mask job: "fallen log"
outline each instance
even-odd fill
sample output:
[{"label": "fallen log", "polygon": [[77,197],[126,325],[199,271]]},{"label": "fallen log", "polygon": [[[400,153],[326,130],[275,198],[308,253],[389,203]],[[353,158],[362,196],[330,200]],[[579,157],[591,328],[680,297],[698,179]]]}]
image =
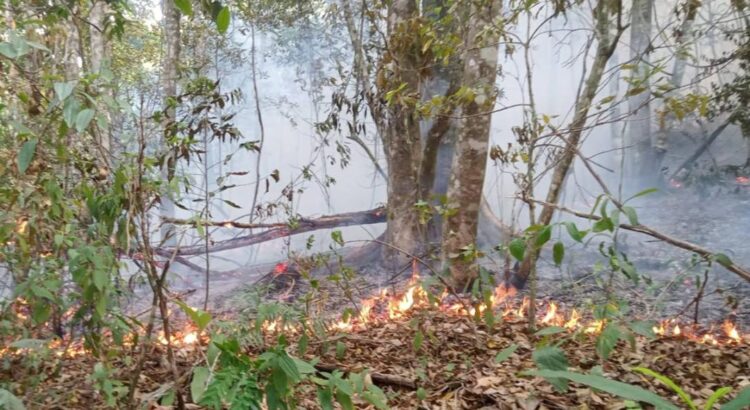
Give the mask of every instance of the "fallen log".
[{"label": "fallen log", "polygon": [[[414,390],[418,387],[415,379],[411,379],[399,376],[374,372],[370,372],[369,375],[373,383],[381,386],[385,385],[402,387]],[[338,370],[349,374],[351,370],[331,364],[319,363],[315,365],[316,370],[323,372],[331,372]]]},{"label": "fallen log", "polygon": [[187,256],[235,249],[289,236],[324,229],[328,229],[347,226],[382,223],[386,222],[386,214],[384,206],[369,210],[331,215],[313,219],[303,219],[292,225],[286,224],[257,233],[247,235],[215,243],[207,248],[203,245],[197,245],[175,248],[171,247],[154,249],[156,253],[162,256],[170,256],[174,254],[180,256]]},{"label": "fallen log", "polygon": [[[727,258],[719,257],[720,253],[709,250],[693,243],[676,238],[660,232],[641,224],[634,225],[621,223],[619,227],[623,229],[644,234],[660,240],[679,248],[693,252],[707,259],[712,259],[722,266],[746,280],[750,282],[750,270],[736,264]],[[574,210],[558,205],[535,199],[530,199],[535,203],[554,208],[560,211],[583,218],[597,221],[603,218],[599,216],[584,212]]]}]

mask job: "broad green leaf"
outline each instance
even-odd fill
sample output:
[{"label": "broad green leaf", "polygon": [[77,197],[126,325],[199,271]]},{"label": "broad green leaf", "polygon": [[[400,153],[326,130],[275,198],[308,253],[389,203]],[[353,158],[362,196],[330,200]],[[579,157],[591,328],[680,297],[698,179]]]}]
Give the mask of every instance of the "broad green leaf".
[{"label": "broad green leaf", "polygon": [[511,344],[511,345],[507,347],[498,353],[495,357],[494,362],[496,363],[500,363],[508,359],[517,350],[519,346],[516,344]]},{"label": "broad green leaf", "polygon": [[746,387],[739,392],[736,398],[725,404],[721,406],[720,410],[738,410],[747,409],[750,404],[750,387]]},{"label": "broad green leaf", "polygon": [[229,8],[225,5],[219,12],[216,17],[215,22],[219,33],[224,34],[227,30],[229,26],[231,18],[231,14]]},{"label": "broad green leaf", "polygon": [[24,174],[28,168],[34,156],[36,147],[38,142],[35,138],[24,143],[18,155],[17,162],[18,169],[21,174]]},{"label": "broad green leaf", "polygon": [[601,218],[594,224],[592,228],[592,232],[598,233],[599,232],[608,231],[612,231],[614,230],[614,226],[611,219],[609,218]]},{"label": "broad green leaf", "polygon": [[192,4],[191,0],[174,0],[174,3],[176,7],[180,10],[182,14],[189,16],[193,16]]},{"label": "broad green leaf", "polygon": [[536,247],[540,248],[550,240],[552,227],[548,225],[543,228],[539,233],[535,241]]},{"label": "broad green leaf", "polygon": [[[534,361],[540,369],[558,371],[567,370],[569,364],[564,352],[558,347],[547,346],[538,349],[533,352],[532,357]],[[563,378],[553,377],[544,377],[547,381],[555,386],[558,390],[563,392],[567,390],[567,380]]]},{"label": "broad green leaf", "polygon": [[622,334],[618,326],[610,322],[598,336],[596,340],[596,351],[603,360],[607,360],[611,352],[616,345]]},{"label": "broad green leaf", "polygon": [[641,367],[637,367],[632,370],[655,378],[668,387],[677,394],[686,405],[692,410],[697,410],[695,404],[690,397],[684,390],[668,377],[652,370],[647,368]]},{"label": "broad green leaf", "polygon": [[0,54],[1,54],[10,59],[14,59],[19,56],[18,55],[18,54],[14,47],[10,43],[6,42],[2,42],[1,44],[0,42]]},{"label": "broad green leaf", "polygon": [[194,403],[198,403],[203,395],[206,389],[207,385],[207,381],[210,375],[210,371],[207,367],[198,366],[193,369],[193,377],[190,386],[190,390],[192,399]]},{"label": "broad green leaf", "polygon": [[656,324],[652,321],[632,321],[628,325],[632,331],[650,339],[654,339],[655,335],[653,328]]},{"label": "broad green leaf", "polygon": [[336,400],[341,406],[344,410],[354,410],[354,407],[351,396],[347,394],[340,390],[337,390],[335,396],[336,396]]},{"label": "broad green leaf", "polygon": [[373,384],[367,385],[367,390],[363,392],[361,396],[369,403],[373,405],[380,410],[386,410],[389,408],[387,404],[387,397],[383,391],[377,386]]},{"label": "broad green leaf", "polygon": [[322,410],[334,410],[333,403],[333,395],[330,388],[318,387],[317,392],[318,401],[320,405]]},{"label": "broad green leaf", "polygon": [[509,247],[509,251],[513,257],[519,261],[523,261],[526,247],[526,244],[524,240],[520,238],[515,238],[510,242]]},{"label": "broad green leaf", "polygon": [[53,85],[56,94],[59,101],[64,101],[67,97],[71,95],[72,92],[75,87],[76,83],[75,81],[71,81],[67,82],[58,82]]},{"label": "broad green leaf", "polygon": [[86,129],[93,118],[95,113],[94,109],[87,108],[82,110],[77,114],[75,122],[75,127],[78,132],[82,132]]},{"label": "broad green leaf", "polygon": [[564,258],[565,252],[565,248],[563,243],[558,241],[554,244],[553,249],[553,260],[556,266],[560,266]]},{"label": "broad green leaf", "polygon": [[557,326],[549,326],[551,327],[546,327],[540,330],[535,333],[536,336],[545,336],[557,334],[562,333],[567,331],[567,329],[563,327]]},{"label": "broad green leaf", "polygon": [[26,409],[22,401],[12,393],[6,389],[0,388],[0,408],[6,410],[26,410]]},{"label": "broad green leaf", "polygon": [[278,357],[278,365],[287,376],[295,383],[299,382],[302,378],[297,366],[293,360],[286,354],[280,354]]},{"label": "broad green leaf", "polygon": [[589,375],[566,371],[543,370],[523,372],[523,374],[547,378],[562,378],[594,388],[632,401],[648,403],[656,407],[655,409],[678,410],[678,407],[654,393],[640,387],[594,375]]}]

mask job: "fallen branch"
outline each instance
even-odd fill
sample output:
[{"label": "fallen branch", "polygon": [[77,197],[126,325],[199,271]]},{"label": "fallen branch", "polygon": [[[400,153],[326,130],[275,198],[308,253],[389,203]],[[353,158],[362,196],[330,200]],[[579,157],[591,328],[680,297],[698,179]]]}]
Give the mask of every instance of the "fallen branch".
[{"label": "fallen branch", "polygon": [[207,248],[203,244],[178,248],[159,248],[154,251],[160,255],[178,255],[185,256],[216,252],[244,247],[288,236],[324,229],[328,229],[347,226],[381,223],[386,222],[386,215],[385,208],[381,207],[370,210],[324,216],[314,219],[302,219],[293,225],[285,224],[262,232],[239,237],[215,243]]},{"label": "fallen branch", "polygon": [[[738,275],[744,279],[750,282],[750,271],[736,264],[727,258],[717,258],[720,253],[712,251],[695,244],[679,239],[673,237],[655,230],[647,226],[640,224],[635,225],[625,224],[619,224],[619,227],[627,230],[644,234],[670,244],[676,247],[696,253],[704,258],[713,260],[723,266],[728,270]],[[563,212],[587,219],[597,221],[603,218],[599,216],[584,212],[574,210],[558,205],[535,199],[529,200],[547,207],[551,207]]]},{"label": "fallen branch", "polygon": [[[369,375],[374,384],[378,385],[397,386],[407,388],[413,390],[417,390],[417,384],[415,380],[399,376],[373,372],[369,373]],[[320,363],[315,365],[316,370],[323,372],[331,372],[337,370],[341,371],[345,373],[350,373],[351,371],[335,365]]]}]

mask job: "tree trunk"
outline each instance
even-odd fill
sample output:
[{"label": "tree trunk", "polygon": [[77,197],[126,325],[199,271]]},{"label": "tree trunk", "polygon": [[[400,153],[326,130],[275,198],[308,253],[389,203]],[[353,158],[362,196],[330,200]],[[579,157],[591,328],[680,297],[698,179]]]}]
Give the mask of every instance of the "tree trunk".
[{"label": "tree trunk", "polygon": [[385,249],[385,260],[389,265],[400,266],[409,261],[407,254],[422,254],[424,239],[416,204],[419,199],[420,188],[419,167],[422,156],[422,149],[419,120],[416,116],[414,101],[418,101],[420,80],[418,68],[419,48],[411,28],[417,24],[418,10],[415,0],[395,0],[390,7],[388,19],[389,48],[381,62],[379,77],[386,79],[380,91],[383,96],[393,92],[391,100],[388,104],[388,123],[383,137],[388,167],[388,189],[387,240],[394,248]]},{"label": "tree trunk", "polygon": [[478,220],[486,171],[492,111],[497,94],[495,87],[497,72],[499,30],[487,30],[501,14],[501,0],[492,0],[481,4],[473,3],[470,18],[464,62],[463,85],[474,90],[474,98],[463,106],[462,116],[458,128],[457,140],[452,160],[451,173],[447,189],[447,205],[449,210],[455,210],[455,214],[448,216],[443,223],[442,249],[443,261],[449,265],[454,287],[458,289],[465,288],[477,275],[475,261],[462,257],[457,257],[465,246],[476,246]]},{"label": "tree trunk", "polygon": [[[177,94],[178,67],[180,55],[180,15],[173,0],[162,0],[161,6],[164,20],[163,31],[163,37],[165,45],[165,53],[162,60],[162,92],[165,100],[166,112],[164,135],[160,145],[166,153],[166,158],[162,170],[162,177],[166,184],[173,178],[175,171],[175,153],[166,150],[170,129],[167,125],[171,122],[176,120],[176,111],[173,107],[169,107],[169,100]],[[175,205],[170,193],[162,193],[160,205],[160,216],[169,218],[175,216]],[[165,222],[161,227],[161,236],[162,246],[175,246],[174,225]]]},{"label": "tree trunk", "polygon": [[[681,88],[687,64],[686,46],[691,38],[690,32],[692,29],[698,9],[701,4],[701,0],[687,0],[684,9],[685,16],[677,35],[677,51],[672,71],[671,84],[674,89]],[[665,155],[668,148],[668,136],[667,129],[675,119],[671,114],[666,118],[662,118],[659,122],[659,128],[654,145],[655,159],[655,166],[660,169]]]},{"label": "tree trunk", "polygon": [[646,77],[650,67],[649,60],[650,36],[652,21],[653,0],[634,0],[631,12],[630,43],[630,56],[631,64],[635,65],[634,74],[639,78],[645,78],[635,86],[644,90],[628,98],[628,108],[631,116],[628,120],[625,147],[632,150],[631,155],[627,156],[625,172],[628,180],[629,189],[640,190],[646,186],[651,186],[658,178],[658,168],[654,168],[655,164],[651,140],[651,123],[649,81]]},{"label": "tree trunk", "polygon": [[[96,0],[92,6],[89,16],[91,24],[89,28],[89,40],[91,71],[99,75],[108,58],[107,43],[105,33],[107,18],[107,3],[102,0]],[[108,109],[104,107],[104,113],[107,119],[107,129],[99,131],[97,135],[98,141],[102,149],[104,150],[108,157],[112,155],[111,148],[111,142],[112,138],[110,130],[110,124],[113,117]],[[102,92],[110,93],[111,97],[114,97],[109,90],[98,90]]]},{"label": "tree trunk", "polygon": [[[550,224],[572,163],[578,149],[590,109],[608,62],[615,50],[623,30],[619,25],[614,38],[610,34],[610,15],[608,6],[611,2],[604,0],[600,0],[593,12],[596,26],[597,46],[596,54],[582,93],[575,105],[575,114],[569,127],[564,149],[556,154],[550,163],[557,164],[554,169],[546,199],[546,204],[543,208],[538,221],[541,226]],[[540,252],[539,248],[531,246],[527,251],[517,273],[519,283],[524,283],[535,266]],[[621,7],[612,7],[616,10],[621,10]]]}]

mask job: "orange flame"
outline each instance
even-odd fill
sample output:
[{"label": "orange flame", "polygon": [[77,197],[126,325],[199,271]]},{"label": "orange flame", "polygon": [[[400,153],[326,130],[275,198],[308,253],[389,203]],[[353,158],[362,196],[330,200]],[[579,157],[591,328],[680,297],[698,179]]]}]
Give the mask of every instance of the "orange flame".
[{"label": "orange flame", "polygon": [[740,343],[742,340],[736,327],[733,323],[729,321],[725,321],[722,326],[724,331],[729,338],[738,343]]}]

